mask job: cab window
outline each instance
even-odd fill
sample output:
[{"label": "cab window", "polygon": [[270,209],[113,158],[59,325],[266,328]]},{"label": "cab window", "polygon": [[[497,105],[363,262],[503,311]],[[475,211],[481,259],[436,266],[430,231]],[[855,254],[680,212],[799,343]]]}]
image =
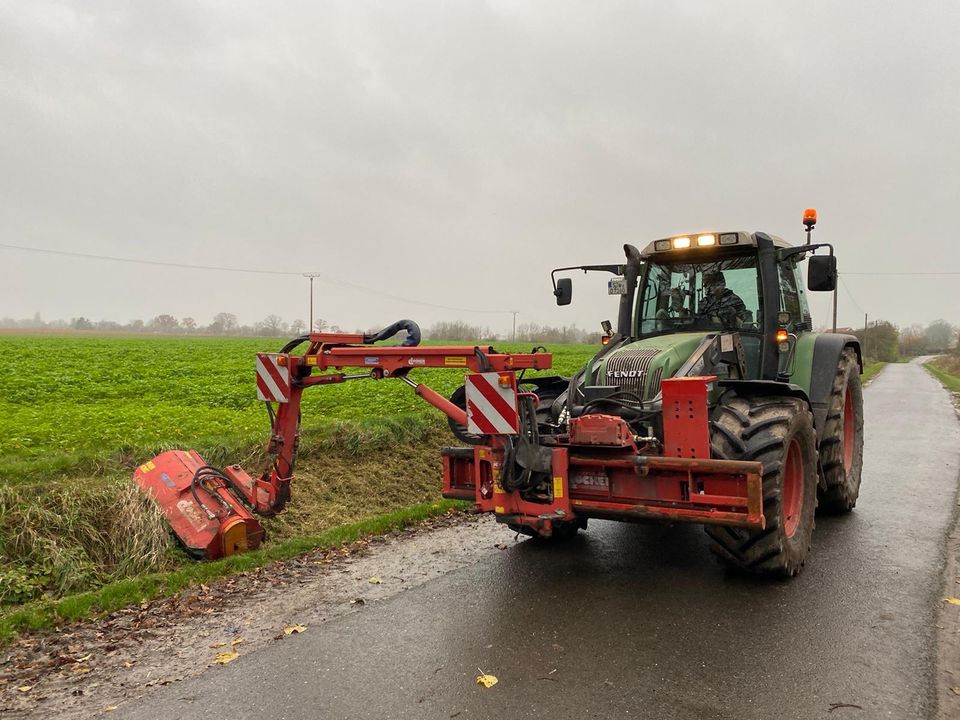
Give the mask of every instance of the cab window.
[{"label": "cab window", "polygon": [[801,294],[798,283],[795,262],[783,262],[778,265],[779,281],[779,309],[790,314],[790,321],[786,327],[792,331],[804,323],[805,319],[801,304]]},{"label": "cab window", "polygon": [[665,332],[738,330],[742,332],[756,332],[761,313],[759,281],[755,257],[740,256],[711,262],[699,263],[652,263],[648,265],[642,290],[637,297],[636,326],[639,336]]}]

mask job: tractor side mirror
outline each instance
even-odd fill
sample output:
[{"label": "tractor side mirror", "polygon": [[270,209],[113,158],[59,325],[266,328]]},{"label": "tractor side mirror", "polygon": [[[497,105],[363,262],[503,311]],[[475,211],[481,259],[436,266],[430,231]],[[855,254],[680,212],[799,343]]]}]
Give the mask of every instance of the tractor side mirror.
[{"label": "tractor side mirror", "polygon": [[570,305],[572,298],[572,279],[568,278],[562,278],[557,281],[554,293],[556,300],[558,306]]},{"label": "tractor side mirror", "polygon": [[827,256],[814,256],[810,258],[808,265],[807,272],[808,280],[807,284],[810,291],[831,291],[835,290],[837,282],[837,272],[836,257],[832,255]]}]

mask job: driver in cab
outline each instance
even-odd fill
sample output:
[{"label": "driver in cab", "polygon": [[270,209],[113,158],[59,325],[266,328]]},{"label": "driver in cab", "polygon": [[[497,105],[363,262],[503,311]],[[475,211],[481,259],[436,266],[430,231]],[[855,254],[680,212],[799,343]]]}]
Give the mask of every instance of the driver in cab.
[{"label": "driver in cab", "polygon": [[726,329],[737,329],[743,322],[752,322],[752,314],[746,307],[742,299],[726,286],[725,277],[720,270],[704,272],[703,279],[704,295],[700,302],[697,315],[701,317],[719,321]]}]

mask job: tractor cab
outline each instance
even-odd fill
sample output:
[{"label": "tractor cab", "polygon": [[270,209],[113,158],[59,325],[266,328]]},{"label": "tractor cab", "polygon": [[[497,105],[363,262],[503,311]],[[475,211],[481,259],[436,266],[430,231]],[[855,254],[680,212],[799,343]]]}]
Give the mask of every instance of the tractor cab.
[{"label": "tractor cab", "polygon": [[[797,376],[808,383],[810,373],[796,365],[798,348],[808,350],[804,336],[812,333],[812,321],[799,264],[810,256],[810,289],[831,290],[835,287],[834,255],[809,256],[826,245],[792,246],[780,237],[760,232],[729,231],[684,235],[651,241],[641,252],[631,245],[625,246],[626,264],[582,266],[575,269],[605,271],[615,276],[608,282],[609,293],[621,295],[617,330],[570,387],[570,407],[575,407],[616,386],[623,402],[659,405],[662,379],[715,374],[720,381],[759,381],[789,383]],[[558,304],[567,304],[573,296],[570,278],[554,279]],[[718,384],[711,393],[717,397],[722,390]]]},{"label": "tractor cab", "polygon": [[[669,344],[671,336],[693,334],[703,337],[736,336],[736,343],[742,350],[743,371],[737,379],[760,378],[764,345],[779,345],[776,334],[786,332],[787,344],[802,332],[812,330],[812,321],[797,261],[802,255],[787,253],[792,247],[779,237],[741,232],[692,235],[653,241],[640,254],[642,267],[635,299],[630,337],[640,340],[660,338],[653,343],[662,346]],[[774,379],[783,378],[789,369],[778,362]],[[729,366],[721,364],[717,369],[723,377],[728,375]],[[764,259],[759,252],[764,246],[769,250]]]}]

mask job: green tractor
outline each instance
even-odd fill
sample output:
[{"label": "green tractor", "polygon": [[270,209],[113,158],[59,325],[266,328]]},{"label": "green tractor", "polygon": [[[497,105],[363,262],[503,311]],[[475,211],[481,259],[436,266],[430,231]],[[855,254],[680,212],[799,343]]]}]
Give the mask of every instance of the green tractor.
[{"label": "green tractor", "polygon": [[[613,272],[609,292],[621,295],[616,333],[606,338],[604,347],[571,382],[564,404],[571,414],[593,399],[592,407],[638,419],[646,436],[659,436],[658,414],[640,414],[636,409],[658,407],[662,378],[711,375],[718,377],[709,394],[711,455],[719,459],[760,461],[763,465],[763,509],[767,526],[759,533],[710,524],[706,526],[714,551],[724,562],[743,570],[792,575],[799,571],[809,550],[816,507],[833,514],[852,511],[858,498],[863,458],[862,357],[859,342],[853,335],[814,332],[799,264],[809,257],[807,289],[815,292],[836,290],[836,259],[830,244],[809,244],[816,213],[806,212],[807,245],[792,246],[780,238],[760,232],[706,233],[651,241],[642,252],[627,244],[625,265],[575,268]],[[558,305],[571,302],[572,280],[565,278],[553,282]],[[619,388],[610,395],[596,388]],[[812,255],[825,247],[829,255]]]},{"label": "green tractor", "polygon": [[[625,245],[626,263],[558,268],[552,274],[556,303],[567,306],[572,298],[572,279],[557,274],[576,270],[609,272],[608,293],[620,296],[616,329],[605,320],[603,347],[574,378],[520,378],[520,391],[536,395],[535,428],[508,442],[495,498],[518,496],[514,509],[497,501],[497,519],[530,536],[570,537],[592,517],[626,520],[666,520],[704,523],[716,555],[726,564],[753,573],[792,576],[802,568],[811,544],[815,512],[846,513],[854,508],[859,494],[863,454],[862,359],[859,341],[851,335],[814,332],[799,265],[807,259],[807,290],[835,291],[837,275],[832,245],[809,243],[816,212],[804,214],[808,243],[797,247],[764,232],[713,232],[651,241],[643,250]],[[750,496],[735,474],[748,465],[756,473],[752,500],[758,520],[752,524],[734,514],[736,488]],[[701,380],[706,407],[698,417],[693,399],[679,411],[679,401],[666,397],[683,379]],[[451,420],[451,427],[460,439],[476,445],[484,441]],[[700,431],[705,449],[698,453],[681,446]],[[463,406],[462,392],[450,400]],[[562,486],[549,487],[564,475]]]}]

